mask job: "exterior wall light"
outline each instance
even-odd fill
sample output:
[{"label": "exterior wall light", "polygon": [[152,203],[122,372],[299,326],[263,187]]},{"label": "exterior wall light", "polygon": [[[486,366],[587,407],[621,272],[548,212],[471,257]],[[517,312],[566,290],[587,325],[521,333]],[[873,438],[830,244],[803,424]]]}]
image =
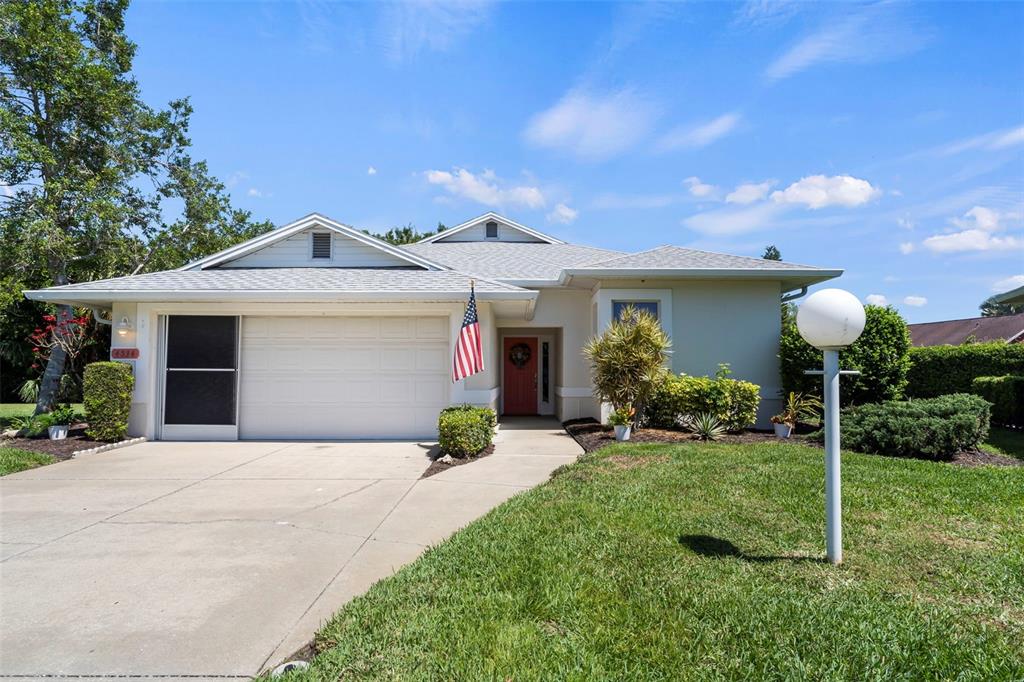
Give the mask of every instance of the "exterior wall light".
[{"label": "exterior wall light", "polygon": [[134,328],[128,316],[123,316],[116,326],[117,334],[122,337],[127,336],[129,332]]},{"label": "exterior wall light", "polygon": [[839,380],[840,374],[858,374],[858,372],[841,372],[839,368],[839,351],[856,341],[862,332],[866,321],[864,308],[857,298],[845,290],[830,288],[815,292],[800,305],[797,314],[797,326],[802,337],[811,345],[822,350],[824,355],[824,370],[809,370],[806,374],[822,374],[824,382],[825,442],[826,551],[829,561],[834,564],[842,563],[840,444],[840,406]]}]

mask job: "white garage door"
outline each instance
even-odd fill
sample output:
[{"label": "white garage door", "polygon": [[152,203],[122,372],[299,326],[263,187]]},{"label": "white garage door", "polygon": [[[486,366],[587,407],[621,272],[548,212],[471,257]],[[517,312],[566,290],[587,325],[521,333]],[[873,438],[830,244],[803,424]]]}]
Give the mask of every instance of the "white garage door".
[{"label": "white garage door", "polygon": [[435,436],[438,412],[447,404],[449,383],[448,317],[243,317],[242,324],[239,437],[250,439],[312,439],[421,438]]}]

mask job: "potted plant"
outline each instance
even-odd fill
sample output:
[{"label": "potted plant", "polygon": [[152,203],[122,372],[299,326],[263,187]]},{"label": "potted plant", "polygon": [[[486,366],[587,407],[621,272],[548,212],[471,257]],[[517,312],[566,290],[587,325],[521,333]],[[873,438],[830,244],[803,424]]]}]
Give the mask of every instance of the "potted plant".
[{"label": "potted plant", "polygon": [[49,438],[52,440],[57,440],[66,439],[70,425],[74,419],[74,409],[69,405],[56,407],[48,416],[49,425],[48,428]]},{"label": "potted plant", "polygon": [[627,405],[614,411],[609,415],[608,422],[614,427],[616,440],[619,441],[625,441],[629,440],[631,433],[632,422],[635,411],[632,407]]},{"label": "potted plant", "polygon": [[771,418],[776,436],[783,440],[789,438],[798,421],[816,421],[820,419],[821,402],[817,397],[800,393],[790,392],[782,412]]}]

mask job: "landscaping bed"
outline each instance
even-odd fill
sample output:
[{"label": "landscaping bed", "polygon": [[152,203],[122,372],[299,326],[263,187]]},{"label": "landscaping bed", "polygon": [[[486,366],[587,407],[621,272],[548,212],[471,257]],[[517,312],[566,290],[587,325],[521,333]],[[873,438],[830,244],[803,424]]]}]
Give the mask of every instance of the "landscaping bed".
[{"label": "landscaping bed", "polygon": [[[563,425],[566,430],[587,453],[592,452],[617,443],[610,427],[605,426],[590,418],[566,421]],[[795,433],[791,438],[784,442],[777,438],[773,432],[748,430],[723,435],[717,443],[724,444],[749,444],[800,445],[822,449],[822,444],[806,434]],[[947,462],[966,467],[985,465],[1014,467],[1024,465],[1024,460],[983,449],[958,452]],[[652,443],[667,444],[693,442],[700,442],[694,434],[683,430],[651,428],[633,429],[629,443]]]},{"label": "landscaping bed", "polygon": [[288,679],[828,679],[833,680],[900,679],[1014,680],[1024,678],[1024,612],[1018,596],[1024,592],[1024,516],[1017,513],[1024,469],[948,467],[933,462],[844,453],[844,564],[835,568],[824,561],[823,464],[819,451],[787,443],[685,443],[672,445],[622,444],[602,449],[560,469],[549,483],[518,495],[346,605],[319,631],[311,670],[289,674]]},{"label": "landscaping bed", "polygon": [[89,437],[85,434],[86,424],[77,424],[70,429],[66,438],[59,440],[51,440],[46,436],[35,438],[13,437],[0,440],[0,446],[41,453],[49,454],[57,460],[63,460],[71,458],[72,454],[77,451],[97,447],[104,444]]},{"label": "landscaping bed", "polygon": [[452,468],[474,462],[493,453],[495,445],[491,444],[475,455],[463,457],[449,457],[446,461],[441,455],[434,459],[420,478],[427,478]]}]

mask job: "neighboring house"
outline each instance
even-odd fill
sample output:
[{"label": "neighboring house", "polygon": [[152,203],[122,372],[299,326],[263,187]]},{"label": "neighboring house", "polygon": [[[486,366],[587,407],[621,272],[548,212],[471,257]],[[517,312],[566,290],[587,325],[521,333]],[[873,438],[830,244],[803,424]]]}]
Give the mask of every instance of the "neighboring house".
[{"label": "neighboring house", "polygon": [[1024,305],[1024,286],[1021,286],[1006,292],[1004,292],[993,297],[995,302],[998,303],[1014,305]]},{"label": "neighboring house", "polygon": [[1019,343],[1024,341],[1024,313],[990,317],[982,317],[914,324],[908,325],[913,346],[957,345],[970,341],[978,342],[991,341],[1005,341],[1011,343]]},{"label": "neighboring house", "polygon": [[[779,301],[784,294],[839,276],[842,271],[665,246],[634,254],[569,244],[491,212],[412,245],[395,247],[316,213],[179,269],[25,292],[28,298],[110,311],[114,329],[112,355],[134,363],[136,380],[130,424],[131,434],[160,439],[282,439],[419,438],[434,436],[439,409],[464,402],[493,407],[503,414],[550,414],[565,419],[602,416],[580,348],[628,303],[653,311],[673,338],[672,371],[712,375],[720,363],[730,363],[734,376],[760,384],[763,402],[759,417],[762,427],[779,407]],[[451,380],[452,343],[458,334],[472,279],[476,286],[486,371],[454,384]]]}]

